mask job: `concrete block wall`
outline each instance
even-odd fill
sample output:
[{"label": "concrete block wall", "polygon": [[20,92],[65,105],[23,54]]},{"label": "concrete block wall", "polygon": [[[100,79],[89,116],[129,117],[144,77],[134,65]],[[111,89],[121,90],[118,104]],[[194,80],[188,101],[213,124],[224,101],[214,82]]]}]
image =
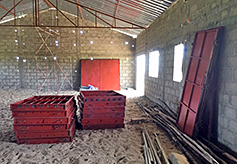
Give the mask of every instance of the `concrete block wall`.
[{"label": "concrete block wall", "polygon": [[[206,30],[220,26],[224,26],[225,30],[222,47],[221,48],[220,55],[222,56],[220,72],[220,82],[217,88],[219,92],[218,111],[218,141],[236,152],[237,152],[237,106],[236,102],[237,98],[237,72],[237,53],[236,49],[237,43],[237,1],[233,0],[198,0],[189,0],[185,4],[183,0],[178,0],[164,13],[160,16],[151,24],[147,30],[142,32],[138,37],[136,41],[136,56],[145,53],[146,55],[146,60],[145,91],[145,95],[152,100],[156,102],[159,97],[163,100],[175,111],[177,110],[183,89],[184,79],[179,83],[173,81],[174,46],[182,42],[185,42],[185,50],[183,62],[183,76],[185,79],[192,48],[192,43],[194,39],[196,31]],[[148,76],[148,70],[149,66],[148,57],[149,52],[158,49],[160,52],[160,69],[158,78],[152,78]]]},{"label": "concrete block wall", "polygon": [[[0,27],[0,65],[1,69],[0,86],[2,88],[14,88],[38,89],[37,82],[37,63],[38,67],[39,86],[45,83],[41,90],[47,90],[48,85],[50,90],[54,90],[56,86],[64,90],[72,89],[68,80],[73,83],[73,88],[78,90],[80,83],[80,59],[120,59],[120,80],[121,88],[133,87],[134,77],[134,56],[135,48],[131,45],[135,45],[135,39],[129,36],[107,29],[89,29],[83,28],[79,29],[69,28],[51,28],[51,32],[49,29],[41,28],[55,35],[50,36],[38,28],[39,34],[35,28],[11,27]],[[56,18],[56,10],[46,10],[40,12],[40,24],[47,25],[55,25],[57,24],[66,26],[71,25],[69,21],[59,13],[57,22]],[[54,66],[55,62],[51,54],[48,50],[46,46],[42,46],[36,58],[35,53],[42,44],[41,34],[44,39],[48,37],[46,42],[52,52],[57,58],[58,65]],[[29,14],[23,18],[17,20],[17,24],[32,24],[32,15]],[[89,21],[79,19],[79,24],[87,26],[94,24]],[[45,82],[46,77],[42,71],[46,72],[48,68],[48,73],[52,67],[52,72],[48,75],[50,80],[49,83]],[[72,15],[65,13],[72,21],[77,19]],[[52,31],[59,33],[61,35],[56,35]],[[126,40],[130,44],[124,45]],[[64,78],[64,74],[66,74],[68,79]],[[5,24],[12,24],[12,22],[8,22]],[[56,41],[58,41],[58,46],[56,46]],[[22,62],[24,58],[27,62]],[[93,40],[93,44],[89,43]],[[19,56],[19,60],[15,59]],[[65,86],[61,84],[65,82]]]}]

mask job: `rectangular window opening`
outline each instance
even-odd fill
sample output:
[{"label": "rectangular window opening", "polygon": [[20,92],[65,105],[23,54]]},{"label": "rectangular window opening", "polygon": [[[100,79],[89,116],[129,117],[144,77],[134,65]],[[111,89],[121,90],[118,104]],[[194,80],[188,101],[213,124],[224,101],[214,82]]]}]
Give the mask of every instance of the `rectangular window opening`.
[{"label": "rectangular window opening", "polygon": [[158,78],[159,70],[159,58],[160,54],[158,50],[156,51],[150,52],[149,55],[149,77],[153,77]]},{"label": "rectangular window opening", "polygon": [[183,62],[184,48],[184,44],[181,43],[181,44],[176,45],[174,48],[174,60],[173,75],[173,81],[177,82],[181,82],[183,78],[182,66]]}]

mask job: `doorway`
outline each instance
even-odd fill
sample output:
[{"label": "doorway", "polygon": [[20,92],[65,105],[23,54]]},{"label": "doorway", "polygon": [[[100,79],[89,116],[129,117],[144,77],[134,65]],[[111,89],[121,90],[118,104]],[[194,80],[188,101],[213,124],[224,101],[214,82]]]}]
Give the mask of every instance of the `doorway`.
[{"label": "doorway", "polygon": [[144,91],[145,87],[144,82],[145,84],[145,54],[137,56],[137,65],[136,80],[136,89],[139,93],[139,95],[144,95]]}]

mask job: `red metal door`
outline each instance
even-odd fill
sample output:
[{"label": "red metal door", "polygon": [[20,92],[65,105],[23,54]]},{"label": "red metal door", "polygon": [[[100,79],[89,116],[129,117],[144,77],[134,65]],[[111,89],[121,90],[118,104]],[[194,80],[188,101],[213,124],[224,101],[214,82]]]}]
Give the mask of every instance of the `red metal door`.
[{"label": "red metal door", "polygon": [[120,90],[120,71],[119,60],[117,59],[113,59],[109,60],[105,59],[101,59],[99,60],[81,60],[81,84],[82,86],[86,86],[89,84],[99,88],[99,90]]},{"label": "red metal door", "polygon": [[81,86],[88,86],[89,84],[94,86],[95,87],[101,88],[100,77],[100,60],[81,60]]},{"label": "red metal door", "polygon": [[179,114],[177,122],[178,125],[181,130],[190,136],[194,135],[193,134],[195,122],[202,94],[203,88],[204,82],[205,84],[206,75],[208,71],[209,65],[211,61],[213,53],[213,49],[215,46],[215,41],[221,28],[217,28],[209,30],[197,32],[195,38],[191,56],[190,59],[188,70],[183,91],[182,100],[181,98]]},{"label": "red metal door", "polygon": [[101,60],[100,74],[101,76],[101,90],[120,90],[120,73],[119,60],[114,60],[114,59],[112,60]]}]

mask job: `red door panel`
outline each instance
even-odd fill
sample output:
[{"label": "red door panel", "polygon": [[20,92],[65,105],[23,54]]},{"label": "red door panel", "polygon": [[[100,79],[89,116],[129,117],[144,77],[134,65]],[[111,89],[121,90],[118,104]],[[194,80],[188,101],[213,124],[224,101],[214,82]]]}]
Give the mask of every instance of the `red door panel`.
[{"label": "red door panel", "polygon": [[198,33],[200,34],[196,35],[196,39],[195,46],[193,48],[193,56],[200,57],[202,49],[203,42],[205,37],[205,32],[203,31],[204,32],[200,32]]},{"label": "red door panel", "polygon": [[202,85],[205,79],[204,80],[205,76],[204,76],[206,73],[208,68],[209,60],[203,60],[199,62],[199,65],[196,78],[195,83],[199,85]]},{"label": "red door panel", "polygon": [[180,116],[180,120],[178,125],[180,129],[183,129],[185,125],[186,118],[188,109],[185,105],[181,104],[180,109],[180,113],[184,113],[181,115]]},{"label": "red door panel", "polygon": [[191,99],[190,104],[190,109],[191,109],[195,112],[197,112],[200,101],[200,99],[202,92],[201,93],[202,89],[200,86],[193,86],[193,90]]},{"label": "red door panel", "polygon": [[93,87],[98,87],[99,90],[120,90],[120,71],[119,60],[117,59],[113,59],[109,60],[105,59],[96,60],[98,59],[90,60],[86,60],[88,59],[84,60],[81,60],[81,85],[84,86],[88,86],[88,84],[95,86]]},{"label": "red door panel", "polygon": [[206,35],[205,42],[203,47],[202,58],[206,59],[210,59],[210,58],[212,54],[211,51],[212,53],[213,45],[213,41],[215,41],[216,33],[215,31],[209,31],[211,32],[207,32]]},{"label": "red door panel", "polygon": [[193,85],[191,85],[193,84],[187,81],[187,83],[185,85],[184,91],[185,95],[184,93],[182,102],[187,106],[189,105],[190,99],[191,94]]},{"label": "red door panel", "polygon": [[195,72],[197,71],[199,59],[193,58],[191,59],[189,60],[191,60],[189,70],[187,79],[193,82],[194,82],[195,78]]},{"label": "red door panel", "polygon": [[187,114],[187,118],[185,123],[184,132],[190,136],[192,136],[192,131],[189,129],[193,129],[195,123],[196,113],[192,112],[194,111],[188,110]]},{"label": "red door panel", "polygon": [[103,69],[101,69],[101,90],[120,90],[120,73],[119,60],[103,60],[101,63],[101,68],[105,68]]},{"label": "red door panel", "polygon": [[99,88],[101,87],[100,80],[100,73],[99,75],[100,69],[100,61],[98,60],[82,60],[81,63],[81,85],[84,86],[88,86],[89,84]]},{"label": "red door panel", "polygon": [[210,30],[197,32],[195,38],[189,64],[188,71],[186,78],[182,96],[180,104],[180,108],[179,115],[177,121],[177,123],[180,129],[190,136],[193,136],[194,126],[201,99],[203,91],[203,86],[205,82],[205,78],[208,71],[209,65],[211,61],[214,48],[216,47],[215,42],[221,28],[218,28]]}]

